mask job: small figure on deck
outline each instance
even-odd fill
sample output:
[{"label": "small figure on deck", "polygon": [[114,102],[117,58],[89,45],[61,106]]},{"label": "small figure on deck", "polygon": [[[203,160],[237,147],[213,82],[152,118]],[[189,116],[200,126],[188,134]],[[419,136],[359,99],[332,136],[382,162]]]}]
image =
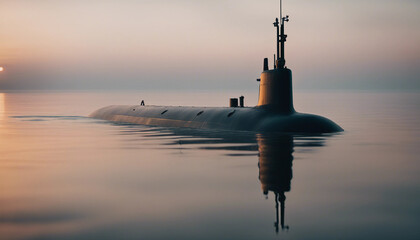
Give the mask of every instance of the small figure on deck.
[{"label": "small figure on deck", "polygon": [[141,106],[145,106],[145,103],[143,99],[141,102]]}]

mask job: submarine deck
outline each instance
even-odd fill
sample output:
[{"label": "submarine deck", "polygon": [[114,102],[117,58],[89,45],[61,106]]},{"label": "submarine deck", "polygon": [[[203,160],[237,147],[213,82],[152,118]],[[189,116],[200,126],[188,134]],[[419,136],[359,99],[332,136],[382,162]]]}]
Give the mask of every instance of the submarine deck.
[{"label": "submarine deck", "polygon": [[281,113],[261,107],[240,107],[236,108],[224,107],[201,107],[165,106],[115,105],[102,108],[92,113],[89,117],[121,123],[127,123],[166,127],[182,127],[204,129],[236,130],[243,131],[273,132],[296,133],[330,133],[344,131],[337,124],[326,118],[317,115],[298,113]]}]

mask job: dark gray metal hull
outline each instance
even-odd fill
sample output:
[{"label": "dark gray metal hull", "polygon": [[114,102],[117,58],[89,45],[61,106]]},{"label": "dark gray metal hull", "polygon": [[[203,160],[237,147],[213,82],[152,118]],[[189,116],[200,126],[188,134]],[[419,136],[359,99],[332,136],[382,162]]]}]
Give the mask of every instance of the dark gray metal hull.
[{"label": "dark gray metal hull", "polygon": [[242,108],[200,107],[182,107],[160,106],[129,106],[126,105],[122,106],[110,106],[102,108],[92,113],[89,117],[120,123],[126,123],[146,125],[166,127],[182,127],[202,129],[214,129],[244,131],[267,132],[294,133],[331,133],[343,131],[341,127],[328,119],[317,115],[297,113],[295,112],[287,114],[281,113],[264,107]]}]

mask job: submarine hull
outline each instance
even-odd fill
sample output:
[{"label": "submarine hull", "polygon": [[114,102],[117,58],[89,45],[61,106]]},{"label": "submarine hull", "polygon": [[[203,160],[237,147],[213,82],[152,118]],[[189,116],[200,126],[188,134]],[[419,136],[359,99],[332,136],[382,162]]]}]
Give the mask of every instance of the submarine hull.
[{"label": "submarine hull", "polygon": [[270,110],[270,109],[262,107],[226,108],[218,107],[182,107],[160,106],[138,106],[117,105],[102,108],[92,113],[89,117],[105,120],[118,123],[126,123],[165,127],[181,127],[203,129],[213,129],[243,131],[266,132],[291,133],[331,133],[344,131],[343,129],[331,120],[320,116],[295,112],[287,114]]}]

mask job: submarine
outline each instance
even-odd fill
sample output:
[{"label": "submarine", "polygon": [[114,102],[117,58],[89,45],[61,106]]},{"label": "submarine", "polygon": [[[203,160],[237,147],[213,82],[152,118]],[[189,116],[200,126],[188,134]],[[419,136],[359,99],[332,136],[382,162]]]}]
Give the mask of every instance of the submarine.
[{"label": "submarine", "polygon": [[152,126],[165,127],[207,129],[239,131],[265,132],[307,134],[318,134],[342,132],[342,128],[334,122],[324,117],[316,115],[296,112],[293,105],[292,71],[286,67],[285,52],[285,44],[287,36],[285,32],[285,23],[289,21],[289,16],[282,16],[282,4],[280,0],[280,17],[275,19],[274,26],[277,31],[276,38],[277,52],[273,69],[269,69],[268,57],[263,60],[263,71],[259,79],[259,93],[258,102],[255,107],[244,107],[244,97],[236,98],[230,98],[230,107],[196,107],[174,106],[159,106],[145,105],[143,101],[140,105],[118,105],[108,106],[97,110],[90,114],[89,117],[118,123],[148,125]]}]

